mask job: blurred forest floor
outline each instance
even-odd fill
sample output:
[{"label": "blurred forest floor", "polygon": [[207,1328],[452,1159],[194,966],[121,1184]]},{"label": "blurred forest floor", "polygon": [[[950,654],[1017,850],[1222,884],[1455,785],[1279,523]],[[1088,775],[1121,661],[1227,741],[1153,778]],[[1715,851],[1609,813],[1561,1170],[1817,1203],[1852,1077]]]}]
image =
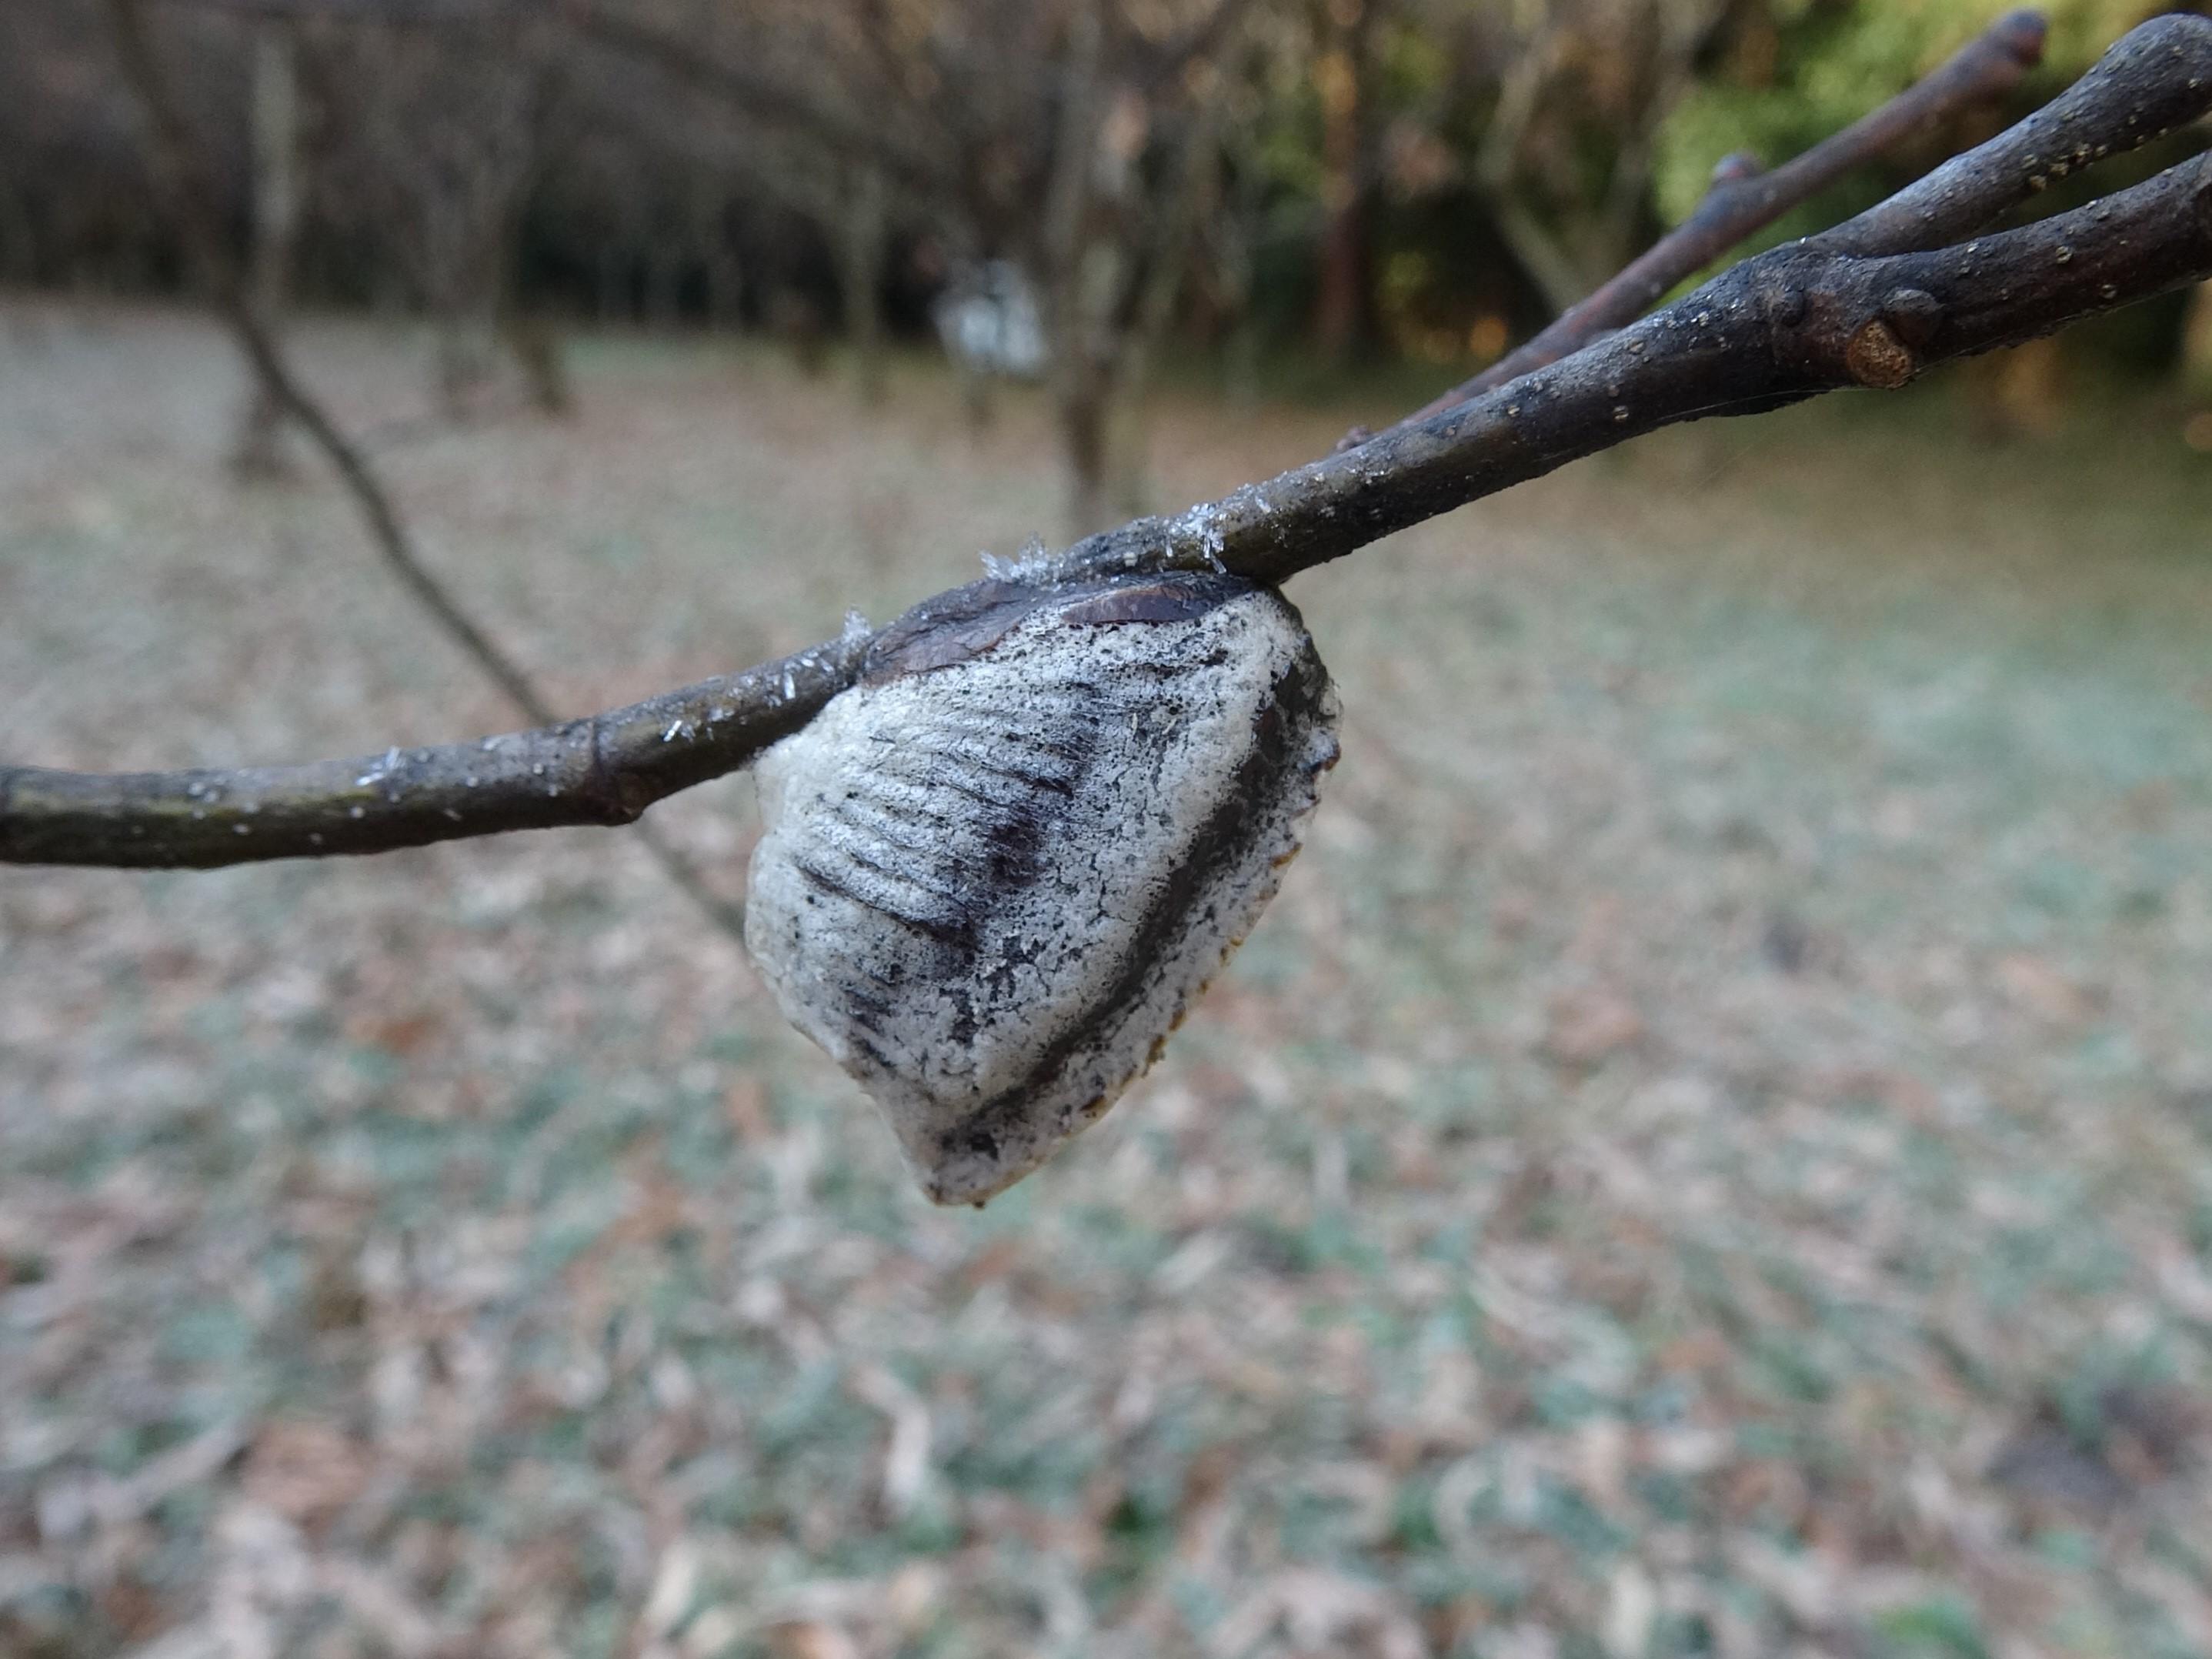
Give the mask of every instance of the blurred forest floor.
[{"label": "blurred forest floor", "polygon": [[[867,1108],[622,833],[581,830],[214,875],[0,871],[0,1653],[15,1656],[2171,1656],[2212,1654],[2212,480],[2169,409],[2085,407],[2051,442],[1987,447],[1944,385],[1674,432],[1455,515],[1293,584],[1343,690],[1344,759],[1279,902],[1145,1085],[1054,1164],[981,1212],[929,1210]],[[609,337],[578,346],[579,415],[421,437],[387,458],[432,556],[495,631],[580,713],[812,641],[857,605],[877,622],[1055,522],[1060,490],[1042,406],[1016,396],[973,441],[950,382],[916,362],[875,412],[764,349]],[[513,720],[400,596],[325,483],[240,492],[221,473],[242,387],[221,337],[182,315],[15,304],[0,326],[0,694],[10,759],[104,769],[305,758],[507,729]],[[1178,396],[1155,429],[1163,505],[1197,498],[1322,452],[1364,407],[1236,409]],[[356,424],[410,417],[422,399],[421,342],[366,323],[315,326],[304,356]],[[751,787],[731,779],[654,811],[739,891]]]}]

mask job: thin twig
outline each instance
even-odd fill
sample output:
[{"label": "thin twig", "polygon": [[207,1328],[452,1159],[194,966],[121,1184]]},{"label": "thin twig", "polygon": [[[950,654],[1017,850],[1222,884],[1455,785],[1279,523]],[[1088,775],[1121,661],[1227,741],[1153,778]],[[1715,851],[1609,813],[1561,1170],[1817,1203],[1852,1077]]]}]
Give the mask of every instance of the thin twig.
[{"label": "thin twig", "polygon": [[1987,142],[1948,161],[1875,207],[1810,240],[1821,247],[1856,253],[1902,253],[1940,246],[1994,224],[2009,210],[2069,175],[2110,156],[2138,149],[2199,119],[2212,105],[2212,33],[2203,18],[2178,13],[2153,19],[2124,36],[2085,75],[2053,100]]},{"label": "thin twig", "polygon": [[220,230],[222,216],[196,138],[169,89],[145,26],[141,0],[110,0],[109,8],[122,67],[149,121],[156,196],[212,292],[214,305],[274,403],[302,428],[333,467],[369,529],[372,543],[391,572],[501,690],[535,722],[550,725],[556,714],[520,665],[480,629],[421,558],[397,509],[366,457],[295,373],[276,334],[253,302],[244,270]]},{"label": "thin twig", "polygon": [[[2009,90],[2039,61],[2047,28],[2042,17],[2030,10],[2008,14],[1927,77],[1873,112],[1782,166],[1763,173],[1724,162],[1705,198],[1689,217],[1612,278],[1519,348],[1408,417],[1415,422],[1559,360],[1641,314],[1673,287],[1711,264],[1749,236],[1906,137],[1936,125],[1960,109]],[[1863,252],[1897,252],[1904,249],[1868,247]]]},{"label": "thin twig", "polygon": [[766,744],[798,730],[858,674],[865,638],[827,645],[735,675],[720,677],[603,714],[465,744],[416,748],[302,765],[142,774],[82,774],[31,768],[0,769],[0,861],[150,867],[211,867],[276,858],[375,852],[524,829],[632,823],[653,801],[741,768]]}]

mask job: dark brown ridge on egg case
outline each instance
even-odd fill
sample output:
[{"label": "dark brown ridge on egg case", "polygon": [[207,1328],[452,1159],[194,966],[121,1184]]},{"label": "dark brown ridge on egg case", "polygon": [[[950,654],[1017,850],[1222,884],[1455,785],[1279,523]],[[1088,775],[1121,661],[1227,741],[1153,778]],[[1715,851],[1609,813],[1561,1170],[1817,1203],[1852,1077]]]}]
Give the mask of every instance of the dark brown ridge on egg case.
[{"label": "dark brown ridge on egg case", "polygon": [[888,625],[869,650],[861,684],[879,684],[899,677],[957,665],[988,650],[1023,622],[1054,611],[1062,625],[1080,626],[1135,623],[1170,623],[1193,619],[1226,600],[1252,591],[1255,584],[1237,577],[1182,574],[1149,580],[1103,577],[1049,589],[988,578],[919,605]]},{"label": "dark brown ridge on egg case", "polygon": [[[1122,971],[1082,1017],[1069,1022],[1065,1034],[1043,1053],[1024,1080],[980,1105],[938,1139],[942,1159],[963,1155],[994,1158],[1006,1128],[1023,1126],[1030,1097],[1048,1084],[1086,1040],[1095,1037],[1101,1016],[1133,1001],[1187,921],[1196,894],[1224,872],[1249,863],[1268,816],[1251,810],[1255,802],[1279,797],[1306,751],[1303,735],[1325,721],[1330,695],[1329,678],[1310,641],[1295,665],[1274,682],[1254,729],[1252,747],[1222,801],[1196,836],[1190,857],[1160,890],[1141,923]],[[1164,592],[1147,587],[1140,596],[1101,595],[1096,604],[1133,596],[1139,606],[1163,605],[1162,613],[1142,620],[1170,620],[1164,605],[1182,599],[1182,616],[1195,615],[1221,600],[1221,592],[1196,604],[1173,591],[1206,579],[1180,578]],[[1107,1079],[1108,1095],[1091,1103],[1065,1126],[1070,1132],[1097,1116],[1124,1079]],[[1086,621],[1139,620],[1093,615]]]}]

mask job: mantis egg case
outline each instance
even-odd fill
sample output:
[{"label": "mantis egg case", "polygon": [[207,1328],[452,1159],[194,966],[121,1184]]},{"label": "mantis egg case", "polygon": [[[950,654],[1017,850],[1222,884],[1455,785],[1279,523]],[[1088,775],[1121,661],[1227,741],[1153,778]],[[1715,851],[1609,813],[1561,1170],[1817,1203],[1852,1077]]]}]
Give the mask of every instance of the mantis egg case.
[{"label": "mantis egg case", "polygon": [[1043,587],[986,580],[901,618],[872,647],[865,677],[757,764],[765,832],[752,860],[746,941],[787,1017],[860,1082],[887,1117],[925,1190],[938,1203],[980,1202],[1020,1178],[1098,1117],[1159,1053],[1167,1036],[1272,898],[1336,751],[1331,683],[1297,611],[1276,592],[1228,577],[1173,574]]}]

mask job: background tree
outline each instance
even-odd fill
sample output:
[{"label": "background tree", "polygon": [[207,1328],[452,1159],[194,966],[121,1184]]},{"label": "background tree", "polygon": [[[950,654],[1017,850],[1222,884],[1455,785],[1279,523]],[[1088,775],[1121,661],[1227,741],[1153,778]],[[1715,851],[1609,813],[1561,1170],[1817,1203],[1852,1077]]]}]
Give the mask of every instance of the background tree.
[{"label": "background tree", "polygon": [[[322,210],[333,227],[380,246],[400,264],[411,298],[434,320],[433,385],[441,407],[455,419],[480,412],[501,355],[501,340],[514,337],[515,287],[526,210],[547,161],[548,130],[558,100],[559,63],[547,27],[515,12],[478,20],[418,24],[350,23],[323,32],[316,72],[328,112],[328,139],[319,170]],[[566,398],[559,373],[541,348],[527,343],[516,354],[538,406],[557,410]]]},{"label": "background tree", "polygon": [[[269,327],[278,327],[290,300],[301,207],[301,131],[297,27],[289,19],[270,18],[254,26],[249,124],[251,179],[250,259],[252,300]],[[257,383],[250,395],[233,462],[233,468],[246,477],[270,477],[285,470],[279,442],[283,427],[282,409],[264,385]]]}]

